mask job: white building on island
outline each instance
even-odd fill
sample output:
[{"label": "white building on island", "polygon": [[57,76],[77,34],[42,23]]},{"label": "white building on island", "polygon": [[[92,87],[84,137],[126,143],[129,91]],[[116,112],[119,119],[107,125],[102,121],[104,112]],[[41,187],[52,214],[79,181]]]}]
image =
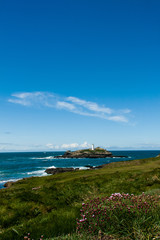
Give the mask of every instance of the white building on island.
[{"label": "white building on island", "polygon": [[92,151],[94,151],[94,144],[92,144]]}]

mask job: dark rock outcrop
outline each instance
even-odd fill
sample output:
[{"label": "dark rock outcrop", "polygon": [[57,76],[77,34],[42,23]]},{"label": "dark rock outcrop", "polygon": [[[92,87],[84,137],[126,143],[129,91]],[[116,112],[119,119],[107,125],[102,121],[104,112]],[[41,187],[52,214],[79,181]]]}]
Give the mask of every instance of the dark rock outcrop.
[{"label": "dark rock outcrop", "polygon": [[[50,174],[54,175],[59,173],[68,172],[78,171],[81,169],[77,168],[49,168],[44,171],[48,174]],[[104,165],[100,165],[95,167],[89,165],[85,166],[85,167],[89,168],[84,170],[86,171],[87,170],[91,170],[98,169],[102,168],[106,166],[106,164],[102,164]],[[82,168],[81,170],[83,170]]]},{"label": "dark rock outcrop", "polygon": [[9,181],[5,183],[4,186],[4,187],[8,188],[12,186],[14,182],[13,181]]},{"label": "dark rock outcrop", "polygon": [[79,168],[49,168],[44,171],[48,174],[54,174],[52,175],[65,172],[70,172],[79,170]]}]

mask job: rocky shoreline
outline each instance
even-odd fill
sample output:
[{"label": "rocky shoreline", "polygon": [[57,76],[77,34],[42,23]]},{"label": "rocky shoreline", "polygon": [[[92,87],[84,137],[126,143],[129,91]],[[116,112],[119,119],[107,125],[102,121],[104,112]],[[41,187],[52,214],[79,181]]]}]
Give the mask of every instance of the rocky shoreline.
[{"label": "rocky shoreline", "polygon": [[[108,164],[104,164],[99,166],[94,167],[89,165],[83,166],[87,169],[74,168],[70,167],[71,168],[49,168],[44,171],[48,174],[56,175],[54,174],[57,174],[67,172],[74,172],[82,170],[90,170],[99,169],[104,167]],[[22,180],[30,178],[32,178],[35,176],[30,176],[32,177],[24,178],[20,179],[16,181],[9,181],[4,184],[5,189],[6,188],[9,188],[15,183]]]},{"label": "rocky shoreline", "polygon": [[44,171],[48,174],[50,174],[54,175],[59,173],[70,172],[82,170],[91,170],[103,168],[103,167],[107,165],[105,164],[101,165],[94,167],[89,165],[83,166],[87,169],[73,168],[49,168]]}]

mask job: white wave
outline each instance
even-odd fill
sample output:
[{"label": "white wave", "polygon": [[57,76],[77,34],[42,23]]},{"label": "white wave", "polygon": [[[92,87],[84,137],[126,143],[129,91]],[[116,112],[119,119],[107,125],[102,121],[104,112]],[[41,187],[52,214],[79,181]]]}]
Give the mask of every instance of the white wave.
[{"label": "white wave", "polygon": [[49,156],[47,157],[45,158],[47,159],[54,159],[54,156]]},{"label": "white wave", "polygon": [[40,158],[36,157],[32,157],[31,159],[41,159],[39,160],[48,159],[54,159],[54,156],[49,156],[47,157],[38,157]]},{"label": "white wave", "polygon": [[55,166],[52,166],[48,167],[48,169],[53,168],[57,168]]},{"label": "white wave", "polygon": [[[7,180],[5,181],[0,181],[0,184],[7,182]],[[9,180],[8,179],[8,181],[9,181]]]},{"label": "white wave", "polygon": [[19,180],[21,180],[21,178],[17,179],[9,179],[0,181],[0,184],[8,182],[15,182]]},{"label": "white wave", "polygon": [[84,170],[91,169],[89,167],[79,167],[79,170]]},{"label": "white wave", "polygon": [[44,176],[48,174],[43,170],[36,170],[38,171],[33,171],[26,173],[29,175],[37,175]]}]

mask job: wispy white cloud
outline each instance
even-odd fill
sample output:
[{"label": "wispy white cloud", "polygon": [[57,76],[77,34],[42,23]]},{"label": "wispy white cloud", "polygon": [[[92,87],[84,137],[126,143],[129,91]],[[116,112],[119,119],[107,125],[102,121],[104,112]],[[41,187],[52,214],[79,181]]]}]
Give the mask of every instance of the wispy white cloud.
[{"label": "wispy white cloud", "polygon": [[112,109],[101,106],[100,106],[96,103],[88,101],[83,100],[75,97],[70,97],[66,98],[66,100],[71,102],[77,105],[83,106],[85,108],[91,111],[96,112],[98,112],[110,114],[114,111]]},{"label": "wispy white cloud", "polygon": [[72,143],[68,144],[64,143],[60,145],[56,145],[51,143],[46,144],[46,147],[50,149],[56,150],[60,150],[73,149],[88,148],[92,147],[91,146],[91,144],[90,144],[85,141],[85,142],[81,144],[77,143]]},{"label": "wispy white cloud", "polygon": [[115,116],[117,115],[113,116],[111,116],[106,119],[117,122],[128,122],[128,120],[125,116],[119,115]]},{"label": "wispy white cloud", "polygon": [[8,99],[8,103],[9,102],[26,106],[32,106],[36,105],[43,106],[41,105],[48,107],[55,107],[57,99],[56,95],[46,92],[24,92],[22,93],[15,93],[10,96],[12,97]]},{"label": "wispy white cloud", "polygon": [[94,117],[105,119],[110,121],[119,122],[125,122],[127,123],[129,121],[125,114],[130,114],[131,110],[129,109],[125,109],[115,110],[105,106],[106,105],[99,105],[98,103],[89,101],[75,97],[71,96],[67,97],[62,97],[57,95],[53,93],[43,92],[21,92],[23,93],[18,93],[12,94],[12,95],[8,100],[8,102],[18,104],[25,106],[43,106],[51,108],[62,109],[66,110],[79,115]]},{"label": "wispy white cloud", "polygon": [[124,114],[122,113],[126,114],[131,112],[131,110],[129,109],[123,109],[119,110],[119,113],[121,113]]},{"label": "wispy white cloud", "polygon": [[0,145],[0,150],[1,152],[5,151],[3,152],[8,151],[18,151],[22,149],[23,149],[23,150],[27,148],[24,146],[24,145],[16,143],[6,142],[5,143],[1,142]]},{"label": "wispy white cloud", "polygon": [[[52,143],[44,144],[35,144],[33,143],[25,144],[5,142],[3,143],[2,141],[0,144],[0,152],[4,152],[25,151],[29,152],[36,151],[47,151],[51,150],[55,151],[72,150],[82,149],[87,148],[91,148],[91,144],[85,141],[84,143],[65,143],[57,145]],[[104,148],[111,151],[114,150],[156,150],[160,149],[160,143],[155,143],[149,142],[151,143],[141,143],[129,145],[112,145],[108,146],[100,145],[100,147]]]},{"label": "wispy white cloud", "polygon": [[74,110],[75,110],[75,106],[73,104],[66,102],[62,101],[58,101],[57,103],[57,107],[60,108],[66,109],[71,111]]}]

